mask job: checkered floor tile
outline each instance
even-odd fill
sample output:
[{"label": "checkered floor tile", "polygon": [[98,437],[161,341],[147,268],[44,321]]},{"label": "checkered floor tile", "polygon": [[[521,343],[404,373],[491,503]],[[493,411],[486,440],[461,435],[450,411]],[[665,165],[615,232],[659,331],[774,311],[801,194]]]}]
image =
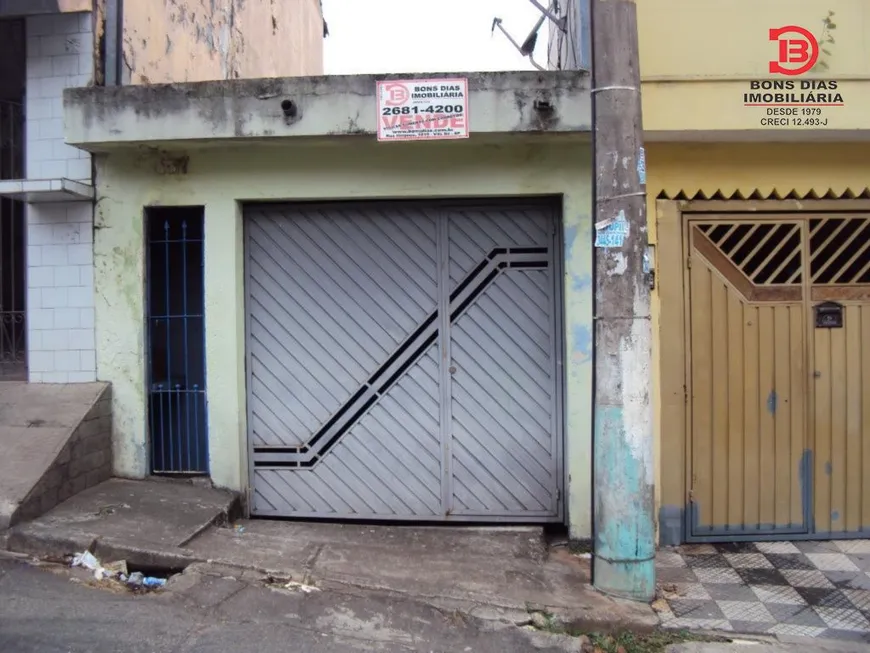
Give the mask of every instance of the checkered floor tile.
[{"label": "checkered floor tile", "polygon": [[707,545],[688,545],[660,550],[657,555],[658,599],[654,604],[664,627],[678,629],[700,629],[844,639],[870,642],[870,540],[855,541],[746,543]]}]

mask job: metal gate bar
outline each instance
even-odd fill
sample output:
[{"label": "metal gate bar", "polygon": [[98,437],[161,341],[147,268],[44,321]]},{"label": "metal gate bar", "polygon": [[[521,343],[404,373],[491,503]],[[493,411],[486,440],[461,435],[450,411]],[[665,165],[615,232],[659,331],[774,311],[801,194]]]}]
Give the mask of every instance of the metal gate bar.
[{"label": "metal gate bar", "polygon": [[148,406],[152,472],[156,474],[206,474],[208,470],[204,341],[203,208],[197,207],[151,209],[148,216],[149,250],[147,277],[148,283],[149,389]]}]

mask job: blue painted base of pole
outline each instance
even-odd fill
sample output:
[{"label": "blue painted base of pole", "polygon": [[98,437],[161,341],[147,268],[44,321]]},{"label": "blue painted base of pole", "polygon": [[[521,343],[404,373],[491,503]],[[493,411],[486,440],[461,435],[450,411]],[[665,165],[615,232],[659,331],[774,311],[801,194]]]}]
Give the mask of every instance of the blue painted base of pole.
[{"label": "blue painted base of pole", "polygon": [[609,562],[600,557],[596,556],[593,562],[593,570],[594,586],[598,591],[614,597],[647,603],[653,600],[655,595],[655,561]]},{"label": "blue painted base of pole", "polygon": [[655,536],[652,437],[651,427],[646,424],[646,432],[627,434],[627,428],[638,429],[638,424],[627,425],[623,406],[598,406],[595,412],[594,492],[595,498],[595,555],[593,561],[593,584],[596,589],[616,597],[647,602],[653,600],[655,593]]}]

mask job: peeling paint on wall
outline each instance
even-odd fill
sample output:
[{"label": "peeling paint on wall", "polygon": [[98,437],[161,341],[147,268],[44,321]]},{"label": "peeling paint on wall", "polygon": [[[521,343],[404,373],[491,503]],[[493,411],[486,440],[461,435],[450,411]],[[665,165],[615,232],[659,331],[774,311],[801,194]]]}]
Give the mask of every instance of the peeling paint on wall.
[{"label": "peeling paint on wall", "polygon": [[614,252],[609,255],[609,260],[612,264],[607,271],[608,276],[620,276],[624,275],[628,267],[627,258],[623,252]]},{"label": "peeling paint on wall", "polygon": [[576,325],[572,334],[571,353],[572,361],[583,363],[591,361],[592,351],[592,338],[591,329],[585,325]]},{"label": "peeling paint on wall", "polygon": [[277,3],[273,0],[165,0],[165,11],[155,11],[151,2],[126,3],[124,10],[123,60],[125,71],[125,83],[140,84],[224,80],[230,79],[321,75],[323,71],[323,28],[318,0]]},{"label": "peeling paint on wall", "polygon": [[584,292],[591,289],[592,280],[592,276],[587,274],[571,274],[571,286],[574,291],[579,292]]},{"label": "peeling paint on wall", "polygon": [[566,260],[573,249],[578,232],[578,224],[570,224],[566,221],[564,229],[565,253]]}]

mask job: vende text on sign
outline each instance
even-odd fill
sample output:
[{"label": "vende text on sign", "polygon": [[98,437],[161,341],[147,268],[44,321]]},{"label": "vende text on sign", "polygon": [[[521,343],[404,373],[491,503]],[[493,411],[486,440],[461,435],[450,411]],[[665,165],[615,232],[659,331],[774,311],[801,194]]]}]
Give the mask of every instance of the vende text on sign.
[{"label": "vende text on sign", "polygon": [[378,140],[397,141],[452,139],[468,138],[468,84],[465,78],[450,79],[394,80],[377,82],[378,112]]}]

